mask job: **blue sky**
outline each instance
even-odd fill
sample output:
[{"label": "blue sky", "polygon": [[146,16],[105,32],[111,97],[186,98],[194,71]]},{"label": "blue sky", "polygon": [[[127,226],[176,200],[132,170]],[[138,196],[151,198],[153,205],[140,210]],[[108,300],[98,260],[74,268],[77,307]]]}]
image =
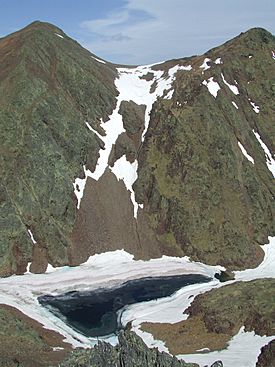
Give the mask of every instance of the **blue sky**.
[{"label": "blue sky", "polygon": [[25,26],[35,20],[47,21],[60,27],[71,37],[75,39],[92,52],[103,58],[116,63],[139,64],[149,63],[202,53],[251,28],[257,26],[265,28],[275,35],[275,0],[141,0],[0,0],[0,36],[4,36]]}]

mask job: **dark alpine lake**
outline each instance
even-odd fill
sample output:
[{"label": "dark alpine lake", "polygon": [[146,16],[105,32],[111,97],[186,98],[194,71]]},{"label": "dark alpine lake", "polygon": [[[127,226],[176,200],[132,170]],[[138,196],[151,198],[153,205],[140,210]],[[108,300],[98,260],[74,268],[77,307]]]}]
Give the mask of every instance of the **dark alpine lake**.
[{"label": "dark alpine lake", "polygon": [[56,296],[49,295],[45,295],[38,298],[39,303],[46,307],[57,316],[61,318],[70,326],[79,332],[90,337],[105,336],[118,332],[122,327],[118,318],[118,311],[125,306],[140,302],[148,301],[169,296],[181,288],[188,285],[198,283],[204,283],[210,281],[211,279],[202,275],[182,275],[178,276],[160,277],[149,278],[151,277],[127,281],[118,287],[110,289],[105,289],[101,288],[93,291],[75,291]]}]

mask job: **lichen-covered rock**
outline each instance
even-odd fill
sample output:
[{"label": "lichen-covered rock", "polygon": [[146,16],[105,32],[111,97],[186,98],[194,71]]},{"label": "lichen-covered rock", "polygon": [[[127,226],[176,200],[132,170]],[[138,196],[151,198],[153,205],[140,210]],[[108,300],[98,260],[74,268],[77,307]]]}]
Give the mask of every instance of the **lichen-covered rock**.
[{"label": "lichen-covered rock", "polygon": [[215,289],[198,296],[187,310],[191,317],[201,314],[208,330],[220,333],[234,334],[244,325],[247,331],[254,331],[259,335],[273,335],[275,326],[275,308],[274,299],[275,279],[261,279],[248,282],[240,282],[228,285],[218,289]]},{"label": "lichen-covered rock", "polygon": [[56,366],[67,357],[73,346],[63,342],[64,337],[57,333],[44,327],[36,321],[30,318],[11,306],[4,305],[0,305],[0,367],[43,367]]}]

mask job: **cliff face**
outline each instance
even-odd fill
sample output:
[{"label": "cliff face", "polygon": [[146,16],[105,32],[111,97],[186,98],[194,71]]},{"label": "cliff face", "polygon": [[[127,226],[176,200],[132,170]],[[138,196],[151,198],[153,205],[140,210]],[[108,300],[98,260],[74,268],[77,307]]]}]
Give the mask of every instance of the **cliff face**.
[{"label": "cliff face", "polygon": [[[171,61],[146,68],[117,68],[96,58],[56,27],[45,23],[36,22],[24,29],[0,40],[0,97],[1,151],[0,222],[1,228],[0,251],[0,276],[24,272],[29,261],[31,272],[44,272],[48,263],[57,266],[68,264],[77,265],[94,253],[123,248],[138,257],[149,258],[165,255],[189,256],[193,259],[212,264],[221,264],[233,269],[256,266],[264,256],[259,246],[267,241],[267,236],[275,234],[274,184],[272,169],[275,135],[274,107],[275,87],[273,50],[275,46],[274,37],[265,30],[253,29],[201,56]],[[106,164],[102,174],[97,174],[103,155],[107,153]]]}]

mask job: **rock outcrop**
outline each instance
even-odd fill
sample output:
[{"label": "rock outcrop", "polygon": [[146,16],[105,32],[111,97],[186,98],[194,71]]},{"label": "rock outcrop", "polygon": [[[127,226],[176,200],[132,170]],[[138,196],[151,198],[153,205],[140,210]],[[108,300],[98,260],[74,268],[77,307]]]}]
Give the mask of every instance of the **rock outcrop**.
[{"label": "rock outcrop", "polygon": [[261,354],[259,355],[256,367],[275,367],[275,339],[261,349]]},{"label": "rock outcrop", "polygon": [[119,333],[119,345],[114,347],[107,343],[101,342],[92,349],[86,350],[77,350],[72,353],[66,361],[62,363],[60,367],[134,367],[156,367],[154,366],[163,367],[198,367],[198,364],[187,363],[180,361],[166,353],[160,352],[155,348],[150,350],[137,335],[128,331]]}]

